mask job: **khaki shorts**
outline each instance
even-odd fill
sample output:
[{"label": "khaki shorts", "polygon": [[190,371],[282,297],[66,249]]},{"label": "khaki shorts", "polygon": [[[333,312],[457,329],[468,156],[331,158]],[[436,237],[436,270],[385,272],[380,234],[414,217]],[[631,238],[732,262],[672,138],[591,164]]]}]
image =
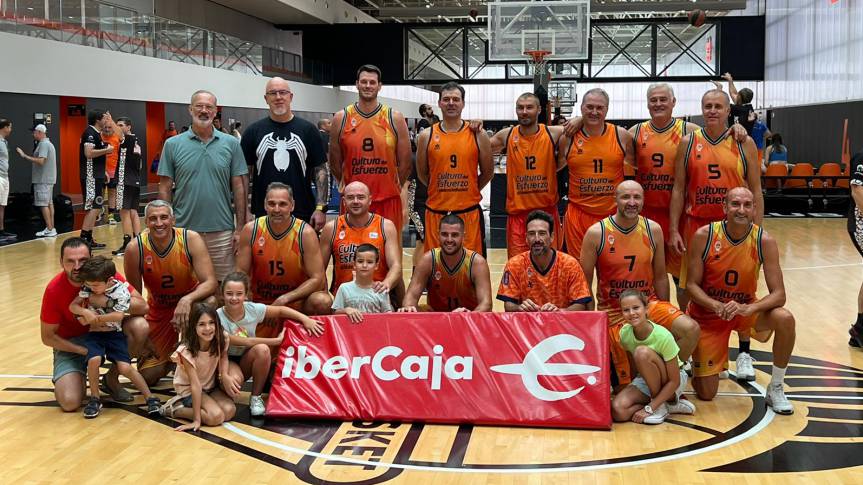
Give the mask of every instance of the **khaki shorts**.
[{"label": "khaki shorts", "polygon": [[47,207],[52,204],[53,184],[34,183],[33,188],[34,200],[33,205],[36,207]]},{"label": "khaki shorts", "polygon": [[0,206],[4,206],[8,205],[8,199],[10,188],[9,178],[0,177]]},{"label": "khaki shorts", "polygon": [[206,232],[201,232],[200,234],[206,246],[214,268],[215,275],[218,281],[222,281],[227,274],[233,271],[234,265],[233,231]]}]

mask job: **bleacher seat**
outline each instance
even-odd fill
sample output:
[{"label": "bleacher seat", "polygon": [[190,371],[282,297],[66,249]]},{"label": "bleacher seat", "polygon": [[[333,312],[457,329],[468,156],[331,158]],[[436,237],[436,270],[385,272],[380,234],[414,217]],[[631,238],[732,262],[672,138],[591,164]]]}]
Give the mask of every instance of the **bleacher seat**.
[{"label": "bleacher seat", "polygon": [[[768,165],[765,175],[768,177],[781,176],[783,177],[788,175],[788,169],[786,164],[776,164]],[[768,189],[772,189],[781,188],[783,180],[771,179],[765,180],[764,188]]]},{"label": "bleacher seat", "polygon": [[[814,175],[814,167],[809,163],[796,163],[793,167],[788,175],[791,176],[810,176]],[[807,181],[804,179],[789,179],[784,182],[784,187],[790,189],[796,189],[807,188]]]}]

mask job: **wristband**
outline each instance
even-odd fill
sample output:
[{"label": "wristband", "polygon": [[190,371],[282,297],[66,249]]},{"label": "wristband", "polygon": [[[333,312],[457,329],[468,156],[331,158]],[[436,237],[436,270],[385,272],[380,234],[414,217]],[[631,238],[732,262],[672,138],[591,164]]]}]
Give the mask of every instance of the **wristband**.
[{"label": "wristband", "polygon": [[320,204],[316,205],[316,210],[319,211],[323,212],[323,210],[325,206],[323,204]]}]

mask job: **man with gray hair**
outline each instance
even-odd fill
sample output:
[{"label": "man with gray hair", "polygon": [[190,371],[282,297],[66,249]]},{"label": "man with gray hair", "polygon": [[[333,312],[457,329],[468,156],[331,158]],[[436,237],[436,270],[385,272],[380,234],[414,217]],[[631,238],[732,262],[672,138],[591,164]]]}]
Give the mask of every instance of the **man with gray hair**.
[{"label": "man with gray hair", "polygon": [[139,350],[138,369],[149,385],[153,385],[172,369],[171,357],[179,338],[179,332],[186,323],[193,303],[209,298],[216,292],[217,282],[204,239],[195,231],[175,227],[174,211],[170,203],[163,200],[154,200],[145,207],[145,230],[129,243],[124,258],[124,267],[127,280],[137,291],[143,293],[143,286],[148,290],[148,311],[145,317],[149,325],[149,348]]},{"label": "man with gray hair", "polygon": [[[198,232],[206,246],[219,281],[234,267],[234,255],[240,232],[246,221],[247,207],[245,176],[248,172],[240,143],[234,136],[214,129],[213,121],[217,115],[217,99],[210,91],[200,90],[192,95],[189,110],[192,117],[192,124],[189,131],[168,139],[165,143],[158,168],[159,181],[159,199],[174,203],[178,225]],[[231,197],[233,192],[233,210]]]},{"label": "man with gray hair", "polygon": [[10,188],[10,184],[8,174],[9,162],[8,141],[5,139],[11,134],[12,128],[12,123],[9,119],[0,118],[0,243],[11,242],[17,238],[17,235],[5,231],[4,221],[5,217],[5,206],[7,205]]},{"label": "man with gray hair", "polygon": [[54,222],[53,188],[57,178],[56,155],[56,149],[47,136],[47,127],[43,124],[38,124],[33,129],[33,136],[37,143],[32,156],[28,155],[18,146],[17,151],[19,155],[32,163],[31,181],[33,185],[34,199],[33,206],[38,207],[45,222],[46,228],[36,233],[36,237],[56,237],[57,233]]}]

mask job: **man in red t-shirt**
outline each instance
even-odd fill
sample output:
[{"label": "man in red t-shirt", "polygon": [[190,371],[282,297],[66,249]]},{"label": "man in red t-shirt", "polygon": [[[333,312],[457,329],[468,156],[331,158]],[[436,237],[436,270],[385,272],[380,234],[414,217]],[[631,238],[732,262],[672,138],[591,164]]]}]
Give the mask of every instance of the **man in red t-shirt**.
[{"label": "man in red t-shirt", "polygon": [[[83,239],[75,237],[65,240],[61,247],[61,262],[63,270],[51,280],[44,293],[41,310],[41,341],[54,350],[52,380],[55,386],[55,398],[62,409],[67,412],[77,411],[85,396],[85,374],[87,349],[83,344],[84,337],[90,331],[114,331],[107,325],[94,324],[89,327],[81,324],[69,310],[69,305],[78,295],[82,283],[78,278],[78,270],[91,256],[89,246]],[[138,292],[130,288],[132,296],[130,315],[123,322],[123,329],[127,336],[130,354],[138,355],[146,344],[149,327],[143,316],[147,310],[147,305]],[[131,401],[131,396],[119,386],[117,370],[112,366],[103,382],[116,401]],[[121,281],[126,281],[118,272],[114,277]]]}]

